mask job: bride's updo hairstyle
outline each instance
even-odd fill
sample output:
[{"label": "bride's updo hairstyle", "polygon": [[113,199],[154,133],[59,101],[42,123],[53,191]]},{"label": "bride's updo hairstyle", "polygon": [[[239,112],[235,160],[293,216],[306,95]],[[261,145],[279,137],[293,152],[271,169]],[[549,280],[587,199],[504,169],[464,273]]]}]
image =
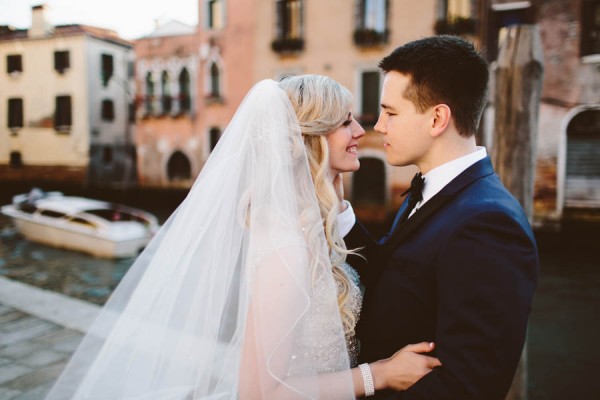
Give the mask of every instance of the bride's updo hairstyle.
[{"label": "bride's updo hairstyle", "polygon": [[350,285],[346,276],[340,268],[346,257],[351,252],[347,250],[338,230],[337,217],[339,210],[339,201],[329,175],[330,167],[329,151],[326,135],[337,129],[347,120],[353,98],[351,93],[343,86],[331,78],[318,75],[300,75],[283,78],[279,83],[280,87],[285,91],[289,98],[297,116],[306,148],[310,169],[323,222],[325,234],[330,250],[330,255],[334,277],[341,287],[338,296],[338,303],[344,328],[346,334],[353,334],[355,323],[355,318],[346,305]]}]

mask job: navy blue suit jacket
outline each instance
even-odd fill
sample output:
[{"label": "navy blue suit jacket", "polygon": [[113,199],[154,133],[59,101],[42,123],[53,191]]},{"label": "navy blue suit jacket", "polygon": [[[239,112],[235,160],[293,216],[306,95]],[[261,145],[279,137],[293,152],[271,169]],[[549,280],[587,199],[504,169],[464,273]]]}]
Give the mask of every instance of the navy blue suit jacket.
[{"label": "navy blue suit jacket", "polygon": [[348,262],[356,267],[366,288],[364,303],[356,333],[361,343],[360,362],[369,362],[388,357],[405,345],[425,341],[434,341],[436,345],[435,355],[444,363],[406,391],[378,393],[378,398],[403,399],[464,399],[499,400],[504,398],[511,384],[523,347],[538,271],[537,250],[533,234],[525,214],[516,199],[508,192],[494,172],[488,157],[468,168],[426,203],[407,221],[398,227],[395,232],[378,242],[373,240],[359,222],[346,237],[347,248],[365,247],[361,252],[367,261],[352,256]]}]

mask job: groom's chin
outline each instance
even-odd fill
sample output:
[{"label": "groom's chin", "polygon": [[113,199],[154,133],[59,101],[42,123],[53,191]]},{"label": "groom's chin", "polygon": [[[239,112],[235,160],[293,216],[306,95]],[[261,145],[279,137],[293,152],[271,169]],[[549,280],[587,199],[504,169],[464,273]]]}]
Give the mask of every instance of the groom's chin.
[{"label": "groom's chin", "polygon": [[406,164],[394,157],[390,157],[390,155],[386,155],[386,160],[389,165],[397,167],[402,167],[408,165]]}]

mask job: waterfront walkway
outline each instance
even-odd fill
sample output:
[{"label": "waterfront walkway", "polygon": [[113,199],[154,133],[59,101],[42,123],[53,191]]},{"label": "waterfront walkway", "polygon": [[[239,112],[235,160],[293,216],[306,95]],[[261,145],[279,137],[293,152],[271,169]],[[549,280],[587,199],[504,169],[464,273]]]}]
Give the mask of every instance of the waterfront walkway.
[{"label": "waterfront walkway", "polygon": [[100,307],[95,305],[0,277],[0,400],[34,400],[43,399],[62,370],[81,339],[82,335],[92,323]]}]

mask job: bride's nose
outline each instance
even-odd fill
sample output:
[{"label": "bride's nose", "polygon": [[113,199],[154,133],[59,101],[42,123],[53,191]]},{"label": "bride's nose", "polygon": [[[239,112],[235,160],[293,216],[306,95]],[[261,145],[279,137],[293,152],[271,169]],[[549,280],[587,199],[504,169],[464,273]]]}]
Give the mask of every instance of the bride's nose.
[{"label": "bride's nose", "polygon": [[352,127],[352,137],[356,139],[357,139],[365,135],[365,131],[363,127],[355,120],[353,120]]}]

